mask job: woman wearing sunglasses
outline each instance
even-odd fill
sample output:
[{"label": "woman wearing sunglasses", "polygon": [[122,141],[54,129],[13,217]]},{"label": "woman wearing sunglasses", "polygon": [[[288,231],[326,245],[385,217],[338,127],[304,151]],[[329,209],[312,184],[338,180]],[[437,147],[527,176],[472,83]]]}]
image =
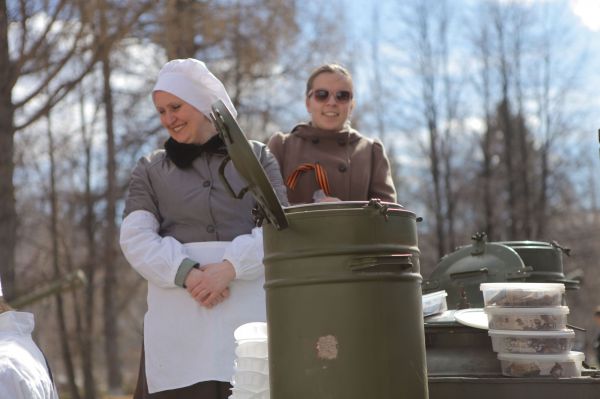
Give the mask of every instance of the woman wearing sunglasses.
[{"label": "woman wearing sunglasses", "polygon": [[310,122],[296,125],[289,134],[277,133],[268,141],[268,147],[278,160],[288,191],[289,202],[295,204],[330,201],[365,201],[375,197],[387,202],[396,202],[396,193],[391,176],[390,165],[381,142],[363,136],[350,126],[349,118],[354,107],[352,76],[345,68],[337,64],[325,64],[314,70],[307,81],[305,102],[307,110],[310,115]]}]

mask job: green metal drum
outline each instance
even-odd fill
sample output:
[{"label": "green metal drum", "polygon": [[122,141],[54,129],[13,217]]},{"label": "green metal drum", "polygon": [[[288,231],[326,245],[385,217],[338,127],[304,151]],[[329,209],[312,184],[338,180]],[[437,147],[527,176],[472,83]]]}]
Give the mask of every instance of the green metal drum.
[{"label": "green metal drum", "polygon": [[259,202],[261,218],[267,220],[263,227],[269,352],[270,398],[275,399],[428,399],[428,392],[419,267],[419,255],[415,214],[396,204],[382,203],[378,201],[327,203],[282,208],[243,134],[223,104],[213,104],[213,120],[228,147],[229,154],[237,169],[248,182],[248,188]]},{"label": "green metal drum", "polygon": [[363,399],[368,398],[427,398],[427,376],[425,359],[423,321],[421,303],[420,274],[413,272],[412,259],[418,259],[415,214],[398,208],[389,209],[386,217],[365,203],[350,208],[331,205],[285,209],[289,227],[279,231],[270,224],[264,226],[266,285],[271,393],[272,399],[315,398]]}]

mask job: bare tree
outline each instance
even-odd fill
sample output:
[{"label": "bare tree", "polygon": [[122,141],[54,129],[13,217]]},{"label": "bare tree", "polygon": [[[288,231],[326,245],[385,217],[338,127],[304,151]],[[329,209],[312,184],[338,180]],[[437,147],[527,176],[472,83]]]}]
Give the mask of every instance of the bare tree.
[{"label": "bare tree", "polygon": [[407,103],[416,105],[412,112],[414,117],[419,119],[416,129],[422,128],[427,132],[428,138],[425,148],[429,166],[430,193],[427,197],[428,206],[434,218],[433,226],[438,257],[442,257],[455,242],[455,232],[456,192],[453,179],[453,129],[457,125],[459,98],[458,85],[453,82],[457,78],[451,75],[449,66],[452,61],[449,33],[451,17],[446,1],[437,2],[427,1],[414,1],[403,5],[403,34],[408,40],[404,47],[410,57],[407,63],[419,87],[417,92],[412,94]]},{"label": "bare tree", "polygon": [[116,167],[115,140],[112,91],[110,82],[111,72],[110,54],[111,48],[103,45],[108,34],[107,17],[107,2],[103,0],[98,0],[98,27],[96,36],[101,50],[100,55],[102,75],[102,102],[104,106],[106,137],[106,211],[105,219],[106,227],[104,234],[104,254],[103,259],[104,267],[103,299],[105,346],[105,350],[107,358],[107,371],[109,392],[114,394],[121,393],[122,387],[121,364],[118,357],[119,351],[115,297],[113,293],[117,291],[117,282],[115,266],[117,229],[116,224]]},{"label": "bare tree", "polygon": [[[113,90],[111,84],[111,77],[113,69],[111,58],[113,48],[119,41],[109,39],[115,35],[115,30],[124,29],[128,32],[138,20],[139,16],[149,10],[154,3],[150,1],[137,4],[133,12],[128,14],[128,5],[123,5],[104,0],[96,0],[94,12],[95,18],[94,37],[98,52],[101,66],[102,86],[102,103],[104,111],[104,124],[106,132],[106,183],[105,206],[104,252],[102,258],[104,265],[103,298],[103,307],[106,362],[108,387],[110,394],[122,394],[123,387],[120,355],[119,333],[117,325],[118,317],[117,300],[114,293],[119,292],[116,268],[117,262],[117,247],[116,243],[118,232],[116,221],[116,204],[119,194],[117,178],[116,153],[114,117]],[[109,20],[121,19],[117,24],[109,24]]]},{"label": "bare tree", "polygon": [[540,10],[540,29],[534,50],[541,55],[542,62],[532,68],[530,78],[534,85],[532,98],[536,108],[535,113],[539,123],[538,134],[540,155],[538,161],[531,166],[538,181],[538,189],[533,208],[535,227],[533,232],[536,237],[545,237],[548,233],[548,222],[551,212],[549,203],[553,193],[552,183],[556,168],[551,161],[553,150],[559,140],[566,141],[570,135],[570,131],[574,130],[574,116],[568,108],[569,100],[578,89],[577,81],[583,66],[583,57],[575,52],[571,52],[571,57],[564,57],[565,49],[571,48],[572,36],[570,29],[562,24],[560,19],[548,12],[546,6]]},{"label": "bare tree", "polygon": [[[0,235],[5,238],[0,241],[0,256],[4,260],[0,268],[0,273],[7,286],[6,296],[10,299],[15,295],[15,253],[17,242],[17,220],[13,179],[14,169],[14,136],[16,132],[29,126],[45,114],[68,94],[94,66],[99,59],[98,47],[91,46],[87,36],[86,23],[81,23],[85,17],[76,1],[63,0],[55,2],[36,1],[30,2],[23,0],[7,3],[6,0],[0,0],[0,145],[3,149],[0,156],[0,184],[3,188],[0,192]],[[13,90],[20,78],[36,74],[37,78],[34,87],[20,99],[13,99]],[[129,25],[121,24],[107,36],[105,45],[109,45],[123,36],[141,13],[132,16]],[[15,27],[13,40],[18,44],[14,54],[9,53],[8,27],[11,22]],[[35,16],[47,16],[42,27],[31,22]],[[51,54],[50,63],[39,64],[40,54]],[[85,60],[80,68],[75,68],[71,61],[76,57]],[[20,117],[18,121],[14,120],[17,111]],[[39,104],[41,93],[46,93]]]},{"label": "bare tree", "polygon": [[389,160],[392,177],[398,196],[398,202],[401,202],[401,190],[405,189],[402,185],[400,174],[400,164],[396,158],[395,144],[394,137],[389,131],[386,119],[386,108],[385,104],[392,95],[384,86],[385,77],[389,76],[389,71],[384,68],[386,64],[382,61],[381,54],[381,47],[384,42],[382,38],[381,29],[382,20],[380,12],[382,8],[380,4],[374,3],[372,7],[372,31],[370,37],[370,49],[372,66],[370,67],[373,75],[371,79],[372,83],[371,88],[371,95],[369,101],[370,107],[363,107],[364,110],[371,113],[374,117],[374,121],[372,130],[375,135],[380,138],[386,149]]},{"label": "bare tree", "polygon": [[[54,279],[59,280],[63,274],[59,265],[60,261],[59,246],[59,238],[61,234],[58,227],[58,218],[59,212],[57,191],[56,188],[56,167],[54,141],[51,122],[51,115],[49,110],[46,116],[48,125],[47,131],[48,147],[48,151],[50,162],[49,177],[50,185],[49,189],[50,215],[50,236],[52,245],[51,249],[52,259],[52,267],[54,274]],[[68,338],[67,326],[64,301],[60,292],[55,295],[58,324],[60,331],[59,335],[66,372],[67,372],[70,397],[76,399],[80,398],[75,376],[75,368],[73,364],[71,351]]]},{"label": "bare tree", "polygon": [[[87,255],[85,259],[83,268],[87,282],[83,295],[83,309],[76,310],[76,315],[82,314],[83,321],[78,326],[77,334],[79,338],[80,351],[82,358],[82,370],[84,385],[84,398],[89,399],[96,399],[96,386],[94,374],[94,363],[93,359],[94,349],[94,331],[95,321],[93,309],[95,309],[95,286],[98,251],[95,232],[97,224],[94,208],[96,201],[92,192],[92,153],[93,143],[91,131],[86,120],[84,109],[85,103],[85,95],[81,87],[79,104],[81,127],[81,140],[83,145],[84,163],[84,199],[85,215],[83,225],[84,234],[86,239]],[[74,304],[80,303],[75,299]]]},{"label": "bare tree", "polygon": [[496,202],[494,198],[493,188],[494,170],[492,163],[494,154],[492,148],[494,140],[494,130],[492,126],[492,107],[493,61],[492,57],[493,47],[490,28],[487,20],[481,18],[481,14],[485,15],[483,10],[472,17],[474,29],[470,32],[473,50],[477,64],[477,72],[472,80],[477,98],[477,102],[481,104],[483,119],[483,127],[479,144],[482,153],[481,170],[478,174],[478,187],[481,187],[480,194],[482,206],[481,221],[476,230],[486,232],[488,238],[491,242],[497,239],[495,216]]}]

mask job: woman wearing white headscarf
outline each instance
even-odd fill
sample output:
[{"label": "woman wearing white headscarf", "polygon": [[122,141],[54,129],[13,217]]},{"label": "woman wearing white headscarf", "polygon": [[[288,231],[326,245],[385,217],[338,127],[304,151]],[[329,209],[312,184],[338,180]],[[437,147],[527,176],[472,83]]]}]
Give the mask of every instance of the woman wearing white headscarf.
[{"label": "woman wearing white headscarf", "polygon": [[[162,150],[157,150],[140,160],[132,173],[121,230],[120,245],[127,260],[148,282],[148,309],[144,321],[144,347],[135,399],[145,398],[160,399],[169,398],[226,399],[229,395],[234,358],[234,329],[247,322],[265,321],[264,276],[262,261],[262,231],[255,226],[251,211],[256,204],[250,194],[241,199],[234,199],[225,188],[219,177],[219,167],[228,153],[209,118],[211,104],[221,99],[235,117],[236,111],[222,83],[208,70],[203,62],[193,59],[181,59],[168,62],[161,70],[152,93],[152,98],[162,124],[170,136]],[[283,203],[287,203],[284,187],[277,163],[263,144],[251,141],[251,146]],[[225,176],[234,189],[245,187],[245,183],[230,161],[225,169]]]}]

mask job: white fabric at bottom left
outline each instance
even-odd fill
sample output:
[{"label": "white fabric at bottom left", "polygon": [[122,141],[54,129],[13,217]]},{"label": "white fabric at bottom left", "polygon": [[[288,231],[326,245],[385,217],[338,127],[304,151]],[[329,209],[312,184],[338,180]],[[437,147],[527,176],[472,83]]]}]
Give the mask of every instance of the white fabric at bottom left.
[{"label": "white fabric at bottom left", "polygon": [[31,336],[34,326],[34,315],[26,312],[8,311],[0,314],[0,398],[5,399],[59,399],[48,372],[43,354],[33,340]]}]

